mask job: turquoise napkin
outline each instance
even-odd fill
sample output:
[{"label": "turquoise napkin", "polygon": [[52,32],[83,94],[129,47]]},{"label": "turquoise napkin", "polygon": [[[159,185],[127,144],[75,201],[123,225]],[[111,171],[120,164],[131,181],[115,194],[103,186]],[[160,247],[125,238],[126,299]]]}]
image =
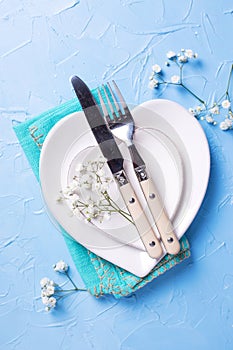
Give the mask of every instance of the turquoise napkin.
[{"label": "turquoise napkin", "polygon": [[[74,240],[61,228],[64,238],[72,257],[76,267],[80,274],[89,292],[95,296],[99,296],[105,294],[111,294],[118,298],[132,293],[190,256],[189,243],[185,236],[181,239],[181,251],[175,256],[167,254],[161,261],[146,277],[142,278],[138,277],[99,257],[85,248]],[[25,121],[14,127],[15,132],[33,170],[39,182],[39,167],[40,151],[44,140],[51,128],[62,118],[74,112],[82,110],[78,100],[75,98],[61,105],[43,113],[36,117]],[[92,92],[98,102],[97,91],[95,88]]]}]

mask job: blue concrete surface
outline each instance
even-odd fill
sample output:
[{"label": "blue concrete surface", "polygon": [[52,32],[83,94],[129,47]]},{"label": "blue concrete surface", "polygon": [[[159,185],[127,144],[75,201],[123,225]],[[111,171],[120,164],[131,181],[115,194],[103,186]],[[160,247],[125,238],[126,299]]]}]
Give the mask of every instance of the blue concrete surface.
[{"label": "blue concrete surface", "polygon": [[[218,128],[201,121],[210,142],[212,163],[210,182],[205,200],[196,218],[187,233],[191,246],[192,257],[131,296],[118,301],[109,296],[97,299],[85,293],[75,294],[63,300],[54,312],[44,313],[40,298],[39,279],[44,276],[59,280],[51,268],[52,264],[62,258],[70,264],[72,277],[82,287],[82,281],[76,270],[63,240],[46,213],[39,187],[12,130],[12,124],[22,121],[73,97],[69,80],[72,74],[77,73],[92,87],[113,78],[119,82],[128,101],[139,103],[158,96],[147,87],[152,64],[164,62],[166,51],[191,48],[200,55],[197,63],[187,67],[187,84],[207,100],[220,95],[224,92],[233,54],[231,35],[233,27],[233,3],[228,0],[173,1],[165,0],[115,0],[61,0],[53,1],[39,0],[0,0],[0,7],[0,249],[0,349],[6,350],[57,349],[67,350],[110,349],[135,350],[151,348],[163,350],[172,349],[208,350],[233,349],[233,273],[232,268],[233,246],[233,222],[232,218],[233,190],[233,135],[231,131],[224,133]],[[187,107],[192,107],[197,102],[189,95],[170,86],[160,97],[172,99]],[[224,115],[216,117],[219,121]]]}]

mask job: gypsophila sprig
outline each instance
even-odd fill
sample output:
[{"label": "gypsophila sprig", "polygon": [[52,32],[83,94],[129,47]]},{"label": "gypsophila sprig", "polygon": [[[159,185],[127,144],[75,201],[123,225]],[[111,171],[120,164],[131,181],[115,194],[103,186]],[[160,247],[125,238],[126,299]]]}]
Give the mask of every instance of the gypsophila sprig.
[{"label": "gypsophila sprig", "polygon": [[70,276],[68,272],[69,267],[62,259],[55,264],[53,266],[54,271],[65,274],[68,281],[72,284],[73,288],[69,289],[64,289],[52,280],[51,280],[47,277],[45,277],[40,280],[41,294],[41,300],[47,312],[55,308],[57,304],[57,302],[71,293],[82,291],[88,291],[85,289],[78,288]]},{"label": "gypsophila sprig", "polygon": [[63,273],[68,271],[68,265],[62,260],[58,261],[57,263],[53,265],[54,271]]},{"label": "gypsophila sprig", "polygon": [[194,59],[198,59],[198,54],[190,49],[181,49],[180,52],[175,52],[171,50],[167,52],[166,57],[169,60],[165,62],[165,67],[170,67],[172,64],[176,66],[179,74],[170,76],[170,80],[164,80],[163,75],[163,70],[159,64],[157,63],[152,66],[152,72],[149,78],[149,88],[154,89],[154,88],[158,89],[160,86],[169,85],[180,86],[190,94],[197,100],[199,104],[195,107],[189,108],[189,112],[195,117],[200,120],[204,120],[208,123],[214,125],[218,124],[217,117],[219,114],[221,119],[221,111],[225,112],[224,113],[224,120],[220,121],[219,128],[224,131],[228,130],[233,129],[233,113],[231,109],[231,102],[229,94],[229,90],[233,69],[233,64],[231,67],[229,75],[227,84],[226,91],[221,98],[210,105],[200,97],[193,92],[189,87],[185,85],[183,77],[184,73],[183,71],[186,64]]},{"label": "gypsophila sprig", "polygon": [[59,203],[66,201],[71,209],[73,214],[86,221],[87,222],[97,222],[101,223],[106,220],[109,220],[113,213],[117,213],[123,216],[125,219],[134,224],[132,219],[130,213],[120,208],[116,202],[111,197],[109,193],[110,191],[110,184],[112,183],[113,179],[106,174],[105,169],[105,160],[103,157],[99,157],[99,159],[81,164],[77,164],[75,170],[75,174],[71,183],[65,189],[60,192],[60,195],[57,200]]}]

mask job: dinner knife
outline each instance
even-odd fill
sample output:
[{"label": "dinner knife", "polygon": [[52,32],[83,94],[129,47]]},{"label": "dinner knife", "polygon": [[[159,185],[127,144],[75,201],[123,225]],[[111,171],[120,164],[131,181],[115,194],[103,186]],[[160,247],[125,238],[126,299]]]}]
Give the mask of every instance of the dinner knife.
[{"label": "dinner knife", "polygon": [[118,186],[122,196],[135,224],[135,225],[146,250],[150,257],[158,259],[162,256],[163,252],[162,246],[146,216],[130,183],[124,170],[124,160],[111,132],[108,128],[102,116],[98,106],[91,92],[85,83],[77,76],[72,76],[71,82],[77,97],[78,98],[90,127],[103,155],[107,160],[108,165]]}]

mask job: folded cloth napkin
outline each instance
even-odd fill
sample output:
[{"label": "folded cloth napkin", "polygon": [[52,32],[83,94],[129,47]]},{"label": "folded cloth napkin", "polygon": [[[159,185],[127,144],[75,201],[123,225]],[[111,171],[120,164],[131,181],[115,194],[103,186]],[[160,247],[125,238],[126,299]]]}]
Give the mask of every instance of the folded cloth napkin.
[{"label": "folded cloth napkin", "polygon": [[[99,296],[105,294],[111,294],[118,298],[129,294],[135,291],[165,272],[174,266],[190,256],[189,244],[185,235],[181,240],[181,251],[175,256],[167,254],[146,277],[142,278],[138,277],[99,257],[78,243],[73,239],[61,228],[64,238],[76,266],[89,292],[95,296]],[[40,151],[44,140],[51,128],[62,118],[72,113],[82,110],[78,100],[75,98],[35,117],[19,124],[14,127],[15,132],[21,145],[36,176],[39,182],[39,167]],[[95,88],[92,92],[98,102],[99,102],[97,91]]]}]

